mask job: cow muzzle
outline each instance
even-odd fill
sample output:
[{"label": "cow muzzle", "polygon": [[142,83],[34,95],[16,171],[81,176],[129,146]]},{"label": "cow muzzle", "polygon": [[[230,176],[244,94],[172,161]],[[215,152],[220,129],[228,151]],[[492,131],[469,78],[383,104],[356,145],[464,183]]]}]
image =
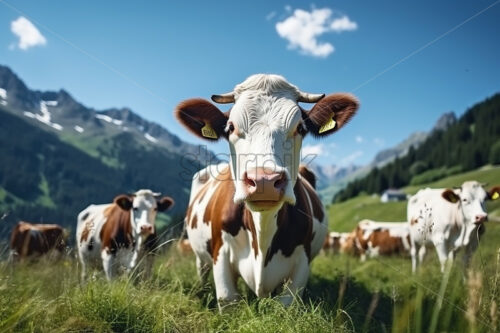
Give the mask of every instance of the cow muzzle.
[{"label": "cow muzzle", "polygon": [[488,221],[488,215],[486,214],[478,214],[480,215],[476,215],[474,223],[477,224],[481,224]]},{"label": "cow muzzle", "polygon": [[288,182],[287,177],[285,172],[276,172],[273,170],[261,168],[249,169],[244,173],[243,178],[244,189],[246,197],[245,201],[253,205],[265,207],[270,207],[278,205],[282,199]]},{"label": "cow muzzle", "polygon": [[153,226],[148,224],[143,224],[145,225],[141,225],[140,230],[141,234],[146,236],[150,235],[154,233],[154,228]]}]

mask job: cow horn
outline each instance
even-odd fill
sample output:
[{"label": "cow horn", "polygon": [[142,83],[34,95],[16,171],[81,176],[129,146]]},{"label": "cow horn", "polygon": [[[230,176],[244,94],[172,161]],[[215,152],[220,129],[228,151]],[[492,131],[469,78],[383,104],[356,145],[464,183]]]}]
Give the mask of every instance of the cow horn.
[{"label": "cow horn", "polygon": [[161,196],[161,192],[153,192],[153,196],[156,197],[160,197]]},{"label": "cow horn", "polygon": [[326,94],[312,94],[303,92],[299,92],[298,102],[311,103],[315,103],[319,101],[326,96],[324,95]]},{"label": "cow horn", "polygon": [[219,95],[212,95],[211,98],[214,102],[221,104],[225,104],[234,103],[235,101],[235,99],[234,92],[231,92],[227,93]]}]

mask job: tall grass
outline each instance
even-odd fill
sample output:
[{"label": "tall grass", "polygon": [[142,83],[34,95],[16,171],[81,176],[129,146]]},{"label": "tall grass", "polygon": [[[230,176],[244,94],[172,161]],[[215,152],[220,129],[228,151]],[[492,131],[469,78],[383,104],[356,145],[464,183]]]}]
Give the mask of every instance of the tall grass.
[{"label": "tall grass", "polygon": [[395,257],[372,259],[362,263],[356,258],[340,255],[319,255],[312,263],[312,273],[302,299],[297,299],[291,307],[285,308],[275,299],[257,299],[241,280],[239,284],[243,300],[222,313],[218,311],[212,282],[202,286],[197,277],[193,256],[183,257],[171,249],[157,258],[153,276],[149,281],[139,281],[124,276],[110,283],[98,272],[84,284],[80,284],[77,261],[71,258],[55,261],[44,259],[11,267],[5,262],[0,263],[0,332],[265,332],[410,332],[451,331],[494,332],[498,329],[500,294],[500,254],[498,244],[500,237],[500,224],[490,224],[472,261],[470,274],[462,271],[459,255],[446,276],[441,274],[436,256],[432,249],[417,275],[411,275],[410,259]]}]

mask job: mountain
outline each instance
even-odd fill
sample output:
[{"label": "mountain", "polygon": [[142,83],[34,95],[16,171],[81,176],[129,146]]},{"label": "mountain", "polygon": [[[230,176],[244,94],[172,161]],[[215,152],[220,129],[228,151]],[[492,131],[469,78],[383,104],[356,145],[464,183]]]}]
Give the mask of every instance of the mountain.
[{"label": "mountain", "polygon": [[52,91],[30,90],[21,79],[7,67],[0,65],[0,155],[2,159],[0,166],[0,217],[4,215],[6,223],[2,223],[1,228],[8,228],[19,219],[59,223],[74,229],[77,213],[89,204],[110,202],[116,194],[133,192],[141,188],[149,188],[173,197],[177,203],[170,214],[180,218],[187,204],[192,175],[207,161],[218,162],[214,154],[199,146],[186,143],[158,124],[144,119],[128,108],[115,108],[104,110],[96,110],[79,103],[66,90]]},{"label": "mountain", "polygon": [[391,162],[396,158],[405,156],[410,148],[411,147],[416,148],[429,137],[429,135],[437,131],[444,131],[454,124],[457,120],[456,115],[452,112],[449,112],[442,114],[433,127],[429,132],[421,131],[410,134],[409,137],[402,141],[402,142],[391,148],[383,150],[377,153],[370,165],[371,168],[375,167],[379,168]]}]

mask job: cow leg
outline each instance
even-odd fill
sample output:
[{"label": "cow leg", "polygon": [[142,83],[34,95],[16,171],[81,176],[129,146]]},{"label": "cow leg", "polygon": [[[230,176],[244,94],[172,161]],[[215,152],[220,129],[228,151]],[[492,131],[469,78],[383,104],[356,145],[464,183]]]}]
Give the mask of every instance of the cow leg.
[{"label": "cow leg", "polygon": [[196,266],[198,275],[202,283],[203,284],[207,283],[208,277],[208,273],[210,269],[210,266],[202,261],[197,255],[196,257]]},{"label": "cow leg", "polygon": [[416,273],[417,265],[417,248],[416,244],[412,242],[410,251],[412,263],[412,273]]},{"label": "cow leg", "polygon": [[107,280],[109,281],[113,278],[114,274],[114,255],[106,250],[101,251],[101,256],[104,270]]},{"label": "cow leg", "polygon": [[216,291],[217,301],[218,299],[219,310],[222,311],[225,305],[229,304],[239,299],[239,295],[237,291],[236,282],[236,277],[232,270],[229,260],[229,256],[225,253],[219,252],[216,263],[213,266],[213,273]]},{"label": "cow leg", "polygon": [[435,246],[440,263],[441,267],[441,272],[444,273],[446,265],[447,259],[449,258],[449,254],[447,250],[446,245],[444,242],[440,242],[436,244],[435,245]]},{"label": "cow leg", "polygon": [[289,281],[285,286],[284,293],[279,297],[279,301],[285,306],[289,306],[293,302],[295,295],[301,296],[307,283],[309,275],[310,270],[309,265],[307,257],[306,259],[299,262],[295,268]]},{"label": "cow leg", "polygon": [[424,245],[422,245],[419,250],[418,252],[418,256],[420,265],[422,265],[426,252],[426,246]]}]

